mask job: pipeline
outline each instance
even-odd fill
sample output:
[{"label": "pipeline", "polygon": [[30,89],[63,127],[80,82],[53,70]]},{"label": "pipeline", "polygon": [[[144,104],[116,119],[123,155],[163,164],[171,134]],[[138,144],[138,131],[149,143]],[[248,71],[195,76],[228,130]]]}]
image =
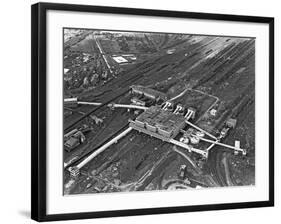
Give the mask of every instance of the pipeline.
[{"label": "pipeline", "polygon": [[203,141],[218,145],[228,148],[238,151],[245,152],[245,150],[240,148],[239,148],[229,145],[219,142],[218,139],[215,141],[211,140],[195,135],[192,136],[196,136]]},{"label": "pipeline", "polygon": [[122,92],[106,102],[99,106],[94,108],[94,109],[84,114],[84,115],[77,119],[69,125],[68,126],[64,128],[64,132],[65,131],[69,129],[75,125],[79,122],[86,117],[90,115],[94,112],[100,108],[105,105],[107,105],[114,100],[121,96],[125,94],[130,90],[128,89],[126,89],[126,90]]},{"label": "pipeline", "polygon": [[102,105],[102,103],[94,102],[90,102],[78,101],[77,104],[84,105],[89,105],[98,106]]},{"label": "pipeline", "polygon": [[193,124],[187,120],[185,122],[189,125],[198,130],[204,133],[210,137],[216,140],[217,140],[217,138],[211,134],[204,130],[194,124]]},{"label": "pipeline", "polygon": [[174,139],[170,139],[170,141],[169,142],[175,145],[179,146],[188,150],[188,151],[192,151],[197,153],[200,154],[206,158],[208,157],[208,153],[204,150],[202,150],[194,148],[193,147],[183,143]]},{"label": "pipeline", "polygon": [[75,166],[79,169],[80,169],[84,166],[94,158],[105,150],[110,146],[115,143],[120,139],[129,133],[132,129],[133,128],[129,127],[127,129],[114,138],[108,142],[106,143],[91,154],[81,162],[77,165]]},{"label": "pipeline", "polygon": [[114,108],[127,108],[131,109],[129,108],[136,109],[146,110],[149,108],[147,107],[135,105],[118,104],[110,103],[112,104],[108,104],[109,107]]}]

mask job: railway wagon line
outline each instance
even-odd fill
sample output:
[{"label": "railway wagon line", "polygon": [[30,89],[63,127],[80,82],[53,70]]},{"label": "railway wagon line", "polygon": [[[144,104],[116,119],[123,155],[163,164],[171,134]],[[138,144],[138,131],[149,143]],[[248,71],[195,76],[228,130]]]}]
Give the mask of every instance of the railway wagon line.
[{"label": "railway wagon line", "polygon": [[96,146],[91,150],[90,150],[86,153],[81,156],[72,162],[70,163],[65,167],[64,167],[65,169],[72,166],[75,166],[75,164],[79,163],[84,159],[94,152],[96,150],[102,146],[106,143],[108,142],[116,136],[127,128],[128,128],[128,124],[123,125],[117,132],[116,132],[112,135],[107,138],[98,145]]},{"label": "railway wagon line", "polygon": [[97,110],[101,108],[102,107],[106,106],[111,102],[123,95],[127,93],[128,91],[129,93],[129,88],[125,90],[124,90],[119,94],[115,96],[109,100],[103,103],[100,106],[96,107],[77,119],[70,124],[68,126],[64,127],[64,131],[68,131],[71,128],[77,124],[85,118],[89,116]]},{"label": "railway wagon line", "polygon": [[[204,76],[200,79],[199,80],[195,86],[196,87],[207,83],[208,82],[214,82],[220,78],[222,79],[222,80],[227,78],[228,76],[225,78],[221,78],[228,74],[230,75],[231,74],[231,70],[235,68],[239,63],[243,63],[246,58],[247,58],[248,54],[253,55],[253,51],[252,53],[253,48],[249,48],[241,57],[240,55],[230,60],[234,60],[234,64],[233,62],[227,69],[224,69],[225,64],[230,62],[226,61],[228,60],[223,61],[219,66],[214,69],[209,70],[209,76],[208,74]],[[221,72],[218,77],[218,74],[221,69],[223,71]],[[216,85],[219,84],[219,81],[217,81]],[[213,80],[214,78],[215,80]]]}]

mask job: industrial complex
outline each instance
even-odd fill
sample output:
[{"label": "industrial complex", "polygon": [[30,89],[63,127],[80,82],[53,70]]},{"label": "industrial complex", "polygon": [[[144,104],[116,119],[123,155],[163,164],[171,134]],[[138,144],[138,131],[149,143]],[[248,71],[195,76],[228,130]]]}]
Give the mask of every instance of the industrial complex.
[{"label": "industrial complex", "polygon": [[[241,148],[238,140],[235,141],[235,146],[224,144],[220,142],[226,136],[228,131],[236,126],[236,119],[231,118],[226,121],[225,125],[218,136],[216,137],[192,123],[190,120],[194,119],[196,115],[196,111],[193,107],[186,108],[181,104],[174,105],[172,102],[167,101],[159,105],[152,105],[149,107],[145,107],[147,101],[151,103],[157,103],[166,98],[165,94],[152,89],[139,86],[131,86],[131,92],[133,95],[137,95],[142,98],[143,106],[138,106],[139,103],[127,105],[121,104],[116,104],[112,103],[107,105],[112,109],[117,108],[123,108],[143,110],[143,112],[133,120],[129,119],[129,127],[114,138],[92,153],[76,166],[68,168],[73,178],[80,174],[80,169],[98,155],[131,131],[134,130],[177,146],[184,148],[189,152],[193,152],[199,154],[204,158],[207,159],[209,150],[216,145],[219,145],[233,150],[234,154],[242,153],[242,155],[246,155],[246,150]],[[74,129],[65,135],[66,140],[65,143],[66,149],[74,148],[85,140],[85,137],[80,130]],[[200,140],[211,144],[207,147],[194,148],[194,145],[199,145]],[[67,104],[73,100],[65,99]],[[74,98],[73,102],[80,104]],[[178,141],[176,140],[176,136],[180,136]],[[205,135],[210,138],[205,138]]]}]

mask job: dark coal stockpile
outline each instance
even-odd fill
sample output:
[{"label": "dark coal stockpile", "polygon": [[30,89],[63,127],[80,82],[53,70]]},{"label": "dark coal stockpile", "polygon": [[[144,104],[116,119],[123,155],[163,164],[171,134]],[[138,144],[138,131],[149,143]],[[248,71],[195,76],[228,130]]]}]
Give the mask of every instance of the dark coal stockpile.
[{"label": "dark coal stockpile", "polygon": [[234,187],[255,185],[255,39],[247,37],[205,36],[189,34],[179,34],[109,31],[103,30],[64,29],[63,79],[64,87],[64,132],[63,136],[64,174],[64,194],[84,194],[114,192],[191,189],[230,186]]}]

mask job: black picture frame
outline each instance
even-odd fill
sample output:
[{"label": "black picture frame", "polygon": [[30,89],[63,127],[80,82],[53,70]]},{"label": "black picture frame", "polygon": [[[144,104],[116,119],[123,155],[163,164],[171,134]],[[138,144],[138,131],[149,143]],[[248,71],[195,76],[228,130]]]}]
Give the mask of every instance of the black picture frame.
[{"label": "black picture frame", "polygon": [[[31,51],[31,62],[32,60],[31,71],[32,75],[31,80],[31,90],[32,102],[31,109],[32,131],[31,178],[31,218],[38,221],[47,221],[109,217],[153,214],[185,212],[215,210],[262,207],[274,206],[274,18],[268,17],[263,17],[219,14],[200,13],[177,11],[170,11],[143,9],[95,6],[67,4],[45,3],[32,4],[31,23],[31,34],[32,38]],[[269,120],[269,200],[263,201],[206,205],[166,207],[143,209],[122,210],[80,213],[58,214],[47,215],[46,210],[46,163],[46,130],[47,126],[46,117],[46,59],[46,14],[48,10],[57,10],[81,12],[94,13],[106,13],[131,15],[173,17],[224,21],[249,22],[269,24]]]}]

